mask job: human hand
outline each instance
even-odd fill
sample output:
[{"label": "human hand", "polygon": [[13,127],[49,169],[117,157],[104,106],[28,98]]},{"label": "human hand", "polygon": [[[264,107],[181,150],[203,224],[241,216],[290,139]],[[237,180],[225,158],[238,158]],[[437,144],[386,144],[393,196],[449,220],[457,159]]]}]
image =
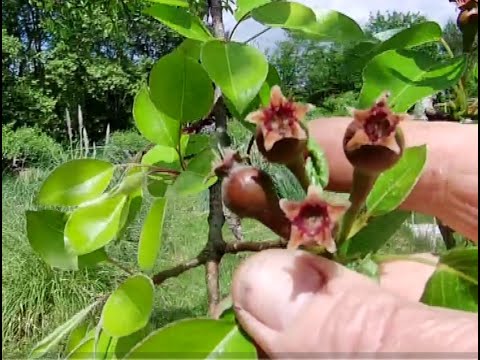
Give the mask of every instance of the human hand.
[{"label": "human hand", "polygon": [[[301,251],[267,250],[247,259],[235,273],[232,294],[237,317],[242,326],[262,349],[271,357],[295,358],[309,356],[313,358],[338,357],[339,353],[361,353],[362,358],[380,352],[394,353],[399,358],[411,357],[423,352],[423,357],[439,357],[434,353],[450,353],[452,358],[466,357],[473,358],[478,350],[478,314],[462,312],[426,306],[418,302],[427,281],[434,270],[436,259],[430,255],[421,255],[431,261],[431,265],[414,261],[393,261],[382,265],[380,284],[333,262]],[[426,170],[414,191],[402,206],[406,209],[418,211],[437,216],[456,230],[475,240],[478,226],[478,143],[477,126],[437,123],[405,122],[410,140],[409,146],[427,143],[429,154]],[[326,151],[331,168],[330,190],[349,191],[352,168],[343,155],[341,145],[331,141],[335,132],[343,135],[348,119],[326,119],[312,122],[309,129]],[[451,161],[451,155],[465,153],[470,156],[457,156]],[[438,196],[431,196],[436,189]]]}]

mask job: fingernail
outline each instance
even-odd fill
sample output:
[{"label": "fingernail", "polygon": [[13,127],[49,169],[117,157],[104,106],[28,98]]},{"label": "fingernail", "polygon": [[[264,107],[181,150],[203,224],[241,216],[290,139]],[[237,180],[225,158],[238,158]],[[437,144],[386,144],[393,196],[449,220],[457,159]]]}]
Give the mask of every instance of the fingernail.
[{"label": "fingernail", "polygon": [[310,255],[302,251],[268,250],[255,255],[245,261],[235,274],[232,294],[235,307],[239,310],[248,312],[253,317],[271,329],[279,331],[285,329],[288,325],[313,298],[321,289],[324,282],[324,275],[316,268],[311,265]]}]

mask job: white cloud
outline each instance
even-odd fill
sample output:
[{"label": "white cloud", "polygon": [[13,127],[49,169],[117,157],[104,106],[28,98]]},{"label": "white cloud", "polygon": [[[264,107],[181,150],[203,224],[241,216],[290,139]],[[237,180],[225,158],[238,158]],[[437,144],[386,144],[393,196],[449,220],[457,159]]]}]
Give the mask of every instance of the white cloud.
[{"label": "white cloud", "polygon": [[[339,11],[349,16],[362,25],[366,23],[370,13],[374,13],[377,11],[384,12],[388,10],[392,11],[411,12],[419,12],[425,16],[430,20],[438,22],[443,25],[450,19],[454,19],[456,15],[455,3],[450,3],[446,0],[358,0],[354,1],[350,0],[295,0],[304,4],[315,10],[326,9],[330,9]],[[234,37],[235,40],[244,41],[262,30],[263,26],[252,20],[247,20],[239,26]],[[255,42],[258,47],[264,50],[273,47],[275,43],[283,38],[283,31],[278,29],[269,31],[257,39]],[[226,29],[231,30],[235,23],[234,17],[226,13],[225,20]]]}]

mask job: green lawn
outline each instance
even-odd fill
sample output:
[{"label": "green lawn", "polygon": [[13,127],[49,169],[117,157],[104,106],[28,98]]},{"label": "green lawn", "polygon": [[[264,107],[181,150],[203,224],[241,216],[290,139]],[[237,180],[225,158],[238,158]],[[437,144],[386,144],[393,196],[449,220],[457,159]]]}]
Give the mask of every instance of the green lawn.
[{"label": "green lawn", "polygon": [[[32,199],[44,174],[40,174],[29,178],[7,178],[2,179],[2,284],[2,353],[9,357],[25,357],[35,342],[52,331],[55,327],[92,301],[96,297],[114,288],[126,275],[107,264],[89,270],[75,273],[50,270],[32,251],[25,236],[25,226],[24,211],[32,207]],[[161,257],[157,260],[156,271],[195,256],[206,241],[207,227],[207,193],[193,198],[180,198],[170,201],[168,215],[165,226]],[[206,314],[206,295],[203,268],[197,268],[177,278],[166,281],[156,292],[156,305],[152,320],[152,326],[157,327],[174,320]],[[128,240],[110,246],[109,251],[112,256],[131,268],[135,268],[137,241],[142,222],[137,221],[128,233]],[[429,249],[419,247],[412,239],[411,232],[403,227],[386,246],[391,252],[401,252],[424,251]],[[221,269],[221,287],[223,295],[228,293],[232,273],[235,267],[247,254],[224,257]],[[276,238],[269,230],[252,221],[244,221],[243,225],[245,238],[249,240],[266,240]],[[226,240],[232,240],[232,236],[226,225],[224,231]]]}]

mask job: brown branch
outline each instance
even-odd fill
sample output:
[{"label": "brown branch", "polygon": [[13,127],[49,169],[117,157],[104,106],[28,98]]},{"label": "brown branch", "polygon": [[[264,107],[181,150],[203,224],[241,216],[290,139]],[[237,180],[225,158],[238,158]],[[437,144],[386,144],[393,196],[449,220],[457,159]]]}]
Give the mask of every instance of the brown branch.
[{"label": "brown branch", "polygon": [[213,317],[215,315],[218,304],[220,300],[219,275],[219,260],[209,260],[206,264],[206,280],[208,292],[208,311],[209,315]]},{"label": "brown branch", "polygon": [[269,249],[280,248],[285,248],[287,242],[282,239],[281,240],[277,240],[261,242],[237,242],[227,243],[225,249],[225,253],[231,254],[235,254],[241,252],[257,252]]},{"label": "brown branch", "polygon": [[200,255],[192,259],[168,269],[161,271],[153,276],[152,280],[155,285],[159,285],[169,278],[176,277],[189,270],[199,266],[205,264],[207,259],[200,254]]}]

